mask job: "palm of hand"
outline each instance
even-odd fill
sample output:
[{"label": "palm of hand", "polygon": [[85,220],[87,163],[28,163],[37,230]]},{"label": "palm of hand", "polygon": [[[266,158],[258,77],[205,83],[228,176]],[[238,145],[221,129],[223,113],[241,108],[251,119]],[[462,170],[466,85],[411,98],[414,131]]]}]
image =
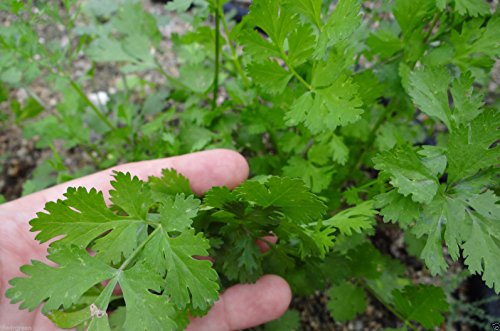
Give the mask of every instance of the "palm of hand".
[{"label": "palm of hand", "polygon": [[[23,275],[18,268],[22,265],[30,263],[30,260],[38,260],[47,263],[46,254],[47,245],[41,245],[34,240],[35,234],[29,231],[30,227],[28,221],[35,217],[37,212],[41,211],[46,202],[61,198],[67,187],[76,186],[94,187],[106,193],[110,187],[109,181],[113,170],[131,173],[142,178],[159,175],[162,168],[174,168],[189,178],[194,192],[201,194],[213,186],[223,186],[234,187],[246,179],[248,172],[248,164],[239,154],[224,150],[215,150],[166,159],[142,162],[120,166],[37,193],[0,206],[0,325],[37,330],[59,330],[38,309],[32,312],[19,309],[18,305],[10,304],[4,294],[9,280]],[[192,319],[188,331],[203,330],[207,331],[214,330],[220,331],[246,328],[258,325],[277,318],[286,310],[291,299],[291,294],[287,283],[278,276],[268,275],[263,277],[254,284],[236,285],[226,290],[215,305],[205,317]]]}]

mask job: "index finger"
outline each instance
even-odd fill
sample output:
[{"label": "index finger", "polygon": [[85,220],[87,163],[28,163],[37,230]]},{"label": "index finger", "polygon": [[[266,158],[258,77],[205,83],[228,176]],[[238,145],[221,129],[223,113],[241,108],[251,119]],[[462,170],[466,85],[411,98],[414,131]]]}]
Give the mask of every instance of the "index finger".
[{"label": "index finger", "polygon": [[111,187],[110,183],[114,171],[129,172],[133,175],[145,180],[150,176],[160,176],[163,169],[168,168],[173,168],[189,179],[191,187],[196,194],[201,194],[214,186],[226,186],[233,189],[247,178],[249,170],[246,160],[239,153],[229,150],[217,149],[161,159],[124,164],[84,177],[77,179],[68,182],[22,198],[14,201],[37,211],[42,208],[46,202],[60,199],[69,187],[80,187],[94,188],[104,192],[106,198]]}]

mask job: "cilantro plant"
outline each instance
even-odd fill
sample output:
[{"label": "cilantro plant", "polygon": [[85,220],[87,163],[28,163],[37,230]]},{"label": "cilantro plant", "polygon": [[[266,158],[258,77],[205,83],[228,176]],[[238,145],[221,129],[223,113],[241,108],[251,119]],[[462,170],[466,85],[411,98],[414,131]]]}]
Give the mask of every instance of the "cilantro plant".
[{"label": "cilantro plant", "polygon": [[[44,310],[58,326],[83,325],[97,329],[110,318],[111,324],[134,330],[138,323],[150,330],[184,328],[188,314],[205,314],[220,290],[234,283],[254,281],[266,272],[284,276],[297,296],[325,290],[330,300],[326,305],[335,322],[349,321],[365,311],[368,300],[377,300],[400,321],[400,330],[431,329],[445,325],[448,310],[457,306],[452,290],[440,287],[450,275],[479,274],[489,288],[500,293],[500,210],[498,204],[498,146],[500,121],[497,86],[491,79],[500,55],[500,17],[495,6],[484,0],[397,0],[391,1],[253,0],[248,13],[238,24],[223,10],[224,0],[175,0],[164,7],[172,14],[152,14],[135,0],[64,1],[61,9],[34,2],[6,1],[0,5],[17,19],[0,33],[0,61],[2,89],[8,92],[23,88],[30,95],[22,104],[3,93],[26,137],[38,137],[39,148],[52,148],[54,161],[37,172],[30,185],[31,191],[73,177],[58,157],[74,147],[87,154],[92,164],[86,171],[105,168],[122,161],[134,161],[221,147],[234,149],[246,156],[255,177],[233,191],[216,187],[201,198],[194,198],[185,179],[170,171],[145,183],[124,174],[116,174],[110,207],[106,207],[101,193],[79,189],[67,191],[66,200],[51,203],[31,223],[41,242],[58,238],[51,246],[48,257],[60,267],[49,267],[37,262],[22,269],[30,277],[13,280],[8,296],[31,310],[44,302]],[[434,285],[414,279],[392,251],[382,249],[375,238],[388,227],[403,232],[405,252],[414,257]],[[86,93],[99,68],[113,65],[120,77],[106,103],[94,104]],[[39,42],[33,26],[49,18],[62,24],[70,41],[63,47],[54,42]],[[49,84],[63,97],[54,109],[49,109],[31,89],[35,78]],[[190,28],[164,37],[166,22],[174,17]],[[52,288],[44,279],[64,279],[77,276],[65,296],[60,286]],[[75,59],[81,55],[92,65],[80,76],[72,71]],[[255,243],[272,233],[277,238],[262,255]],[[265,329],[298,322],[294,311]],[[161,61],[170,52],[177,56],[169,67]],[[59,177],[42,181],[48,173]],[[192,258],[210,255],[213,260]],[[123,294],[112,292],[119,285]]]}]

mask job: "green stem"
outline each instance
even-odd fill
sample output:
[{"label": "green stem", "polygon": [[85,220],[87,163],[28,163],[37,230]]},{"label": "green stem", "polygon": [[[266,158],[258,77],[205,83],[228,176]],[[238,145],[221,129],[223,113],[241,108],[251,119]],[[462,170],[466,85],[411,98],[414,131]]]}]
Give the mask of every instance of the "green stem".
[{"label": "green stem", "polygon": [[219,85],[219,81],[220,49],[220,5],[219,0],[216,0],[215,17],[215,64],[214,73],[213,92],[212,107],[212,111],[216,110],[217,104]]},{"label": "green stem", "polygon": [[88,97],[83,91],[78,84],[77,84],[68,76],[65,77],[69,80],[71,86],[85,102],[93,111],[100,120],[112,130],[116,130],[116,128],[109,120],[97,107],[94,103],[92,103]]},{"label": "green stem", "polygon": [[299,75],[290,63],[287,55],[282,47],[278,47],[280,48],[280,53],[282,58],[289,70],[296,79],[300,82],[310,91],[314,91],[314,89],[303,77]]},{"label": "green stem", "polygon": [[156,58],[155,61],[156,67],[162,76],[163,76],[169,81],[175,84],[187,89],[188,87],[184,84],[177,78],[166,72],[165,70],[158,61]]},{"label": "green stem", "polygon": [[414,326],[395,309],[388,303],[380,297],[376,291],[375,291],[368,285],[364,282],[360,280],[356,280],[356,283],[361,286],[373,296],[377,299],[376,300],[383,304],[386,309],[388,310],[395,316],[399,319],[408,327],[412,330],[414,331],[418,331],[418,329]]},{"label": "green stem", "polygon": [[424,44],[426,44],[431,36],[432,36],[433,31],[436,25],[439,20],[440,16],[441,18],[441,13],[436,13],[430,25],[429,30],[427,34],[424,39]]},{"label": "green stem", "polygon": [[375,142],[376,135],[381,125],[386,121],[387,117],[391,112],[392,107],[389,104],[384,110],[372,129],[369,134],[368,139],[368,145],[364,147],[361,153],[359,153],[358,157],[355,162],[349,174],[346,178],[352,178],[353,173],[360,167],[364,157],[374,144]]},{"label": "green stem", "polygon": [[232,55],[232,60],[236,69],[236,70],[240,76],[246,88],[249,86],[249,81],[246,75],[243,70],[236,50],[230,37],[230,33],[227,22],[223,10],[219,5],[218,11],[221,13],[219,13],[228,44]]},{"label": "green stem", "polygon": [[123,271],[133,260],[137,255],[151,239],[155,236],[157,232],[159,232],[162,228],[163,227],[159,226],[151,233],[150,233],[146,240],[143,241],[136,249],[122,264],[118,270]]}]

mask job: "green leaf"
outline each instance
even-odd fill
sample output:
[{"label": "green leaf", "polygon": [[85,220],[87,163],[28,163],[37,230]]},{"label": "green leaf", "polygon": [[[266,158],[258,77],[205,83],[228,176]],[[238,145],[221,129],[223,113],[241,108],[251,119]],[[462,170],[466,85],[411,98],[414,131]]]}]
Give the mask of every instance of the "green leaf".
[{"label": "green leaf", "polygon": [[455,4],[455,10],[461,15],[479,16],[486,15],[490,14],[490,6],[487,1],[481,0],[454,0]]},{"label": "green leaf", "polygon": [[82,247],[87,247],[89,243],[97,237],[106,232],[113,229],[118,229],[120,232],[131,224],[140,222],[140,220],[116,215],[109,209],[106,206],[102,193],[92,189],[89,191],[81,187],[77,189],[69,188],[65,195],[66,199],[47,203],[45,207],[46,213],[41,212],[37,213],[37,217],[30,222],[33,231],[41,231],[37,234],[36,239],[43,243],[55,237],[63,235],[64,237],[56,241],[57,243],[72,244]]},{"label": "green leaf", "polygon": [[455,51],[453,62],[460,66],[465,71],[471,70],[471,57],[486,56],[493,58],[500,55],[500,37],[497,32],[500,28],[500,15],[494,15],[485,26],[484,19],[473,19],[464,23],[460,34],[455,30],[452,31],[450,38],[450,43],[452,44]]},{"label": "green leaf", "polygon": [[410,89],[409,93],[416,105],[425,113],[430,116],[438,119],[445,123],[447,127],[451,129],[451,111],[448,102],[448,87],[451,81],[451,77],[445,68],[440,68],[426,67],[425,69],[415,71],[410,74]]},{"label": "green leaf", "polygon": [[175,311],[173,304],[166,295],[155,294],[150,291],[160,293],[165,282],[162,277],[157,274],[150,268],[143,264],[137,264],[132,268],[123,272],[119,278],[119,283],[122,290],[126,306],[126,317],[124,325],[124,329],[129,330],[174,330],[178,329],[177,324],[174,319]]},{"label": "green leaf", "polygon": [[291,125],[295,125],[303,122],[311,132],[316,134],[335,130],[337,127],[346,125],[357,121],[363,112],[362,106],[362,102],[357,93],[358,87],[352,82],[352,78],[342,76],[326,89],[319,89],[315,92],[307,92],[295,101],[286,115],[287,124]]},{"label": "green leaf", "polygon": [[292,78],[292,74],[283,69],[279,64],[274,61],[269,61],[269,60],[262,63],[253,63],[247,66],[247,70],[249,74],[255,81],[259,85],[268,92],[272,94],[279,94],[283,92],[288,84],[289,80]]},{"label": "green leaf", "polygon": [[310,22],[316,25],[317,28],[321,28],[322,24],[321,18],[321,14],[322,0],[286,0],[284,5],[289,6],[291,11],[296,12],[303,16]]},{"label": "green leaf", "polygon": [[466,264],[472,273],[483,273],[483,279],[489,287],[493,288],[496,293],[500,293],[500,265],[497,263],[500,252],[500,228],[498,221],[500,218],[500,208],[498,204],[498,197],[491,191],[486,191],[485,193],[471,196],[467,200],[469,204],[476,212],[469,212],[467,215],[471,222],[471,226],[470,231],[466,233],[465,242],[462,246]]},{"label": "green leaf", "polygon": [[451,182],[471,176],[494,165],[498,164],[498,152],[499,146],[494,146],[494,144],[500,137],[500,132],[498,129],[500,126],[500,112],[492,110],[490,111],[485,111],[471,122],[466,125],[459,126],[450,134],[448,144],[448,150],[447,154],[449,166],[448,168],[449,180]]},{"label": "green leaf", "polygon": [[218,277],[216,272],[211,267],[211,262],[204,260],[199,260],[194,257],[199,256],[208,256],[209,242],[200,234],[195,235],[193,230],[188,230],[175,237],[170,236],[164,229],[160,229],[146,245],[144,249],[144,257],[147,262],[163,274],[166,270],[166,283],[164,292],[171,297],[172,302],[179,308],[184,308],[190,301],[195,309],[207,310],[217,299],[219,286],[217,281]]},{"label": "green leaf", "polygon": [[389,175],[391,179],[391,184],[396,187],[399,193],[405,196],[411,195],[414,202],[427,203],[431,202],[437,191],[439,186],[439,182],[433,173],[425,166],[411,147],[407,146],[381,153],[373,159],[375,165],[375,169],[380,170]]},{"label": "green leaf", "polygon": [[366,201],[356,206],[346,209],[338,213],[331,218],[324,221],[323,224],[328,226],[332,226],[338,229],[343,235],[351,236],[355,232],[361,233],[365,230],[370,229],[374,226],[374,217],[377,213],[373,208],[373,201]]},{"label": "green leaf", "polygon": [[243,44],[245,53],[250,54],[252,57],[253,62],[260,63],[266,61],[272,57],[277,58],[281,58],[281,53],[279,48],[274,44],[261,36],[259,32],[254,30],[246,30],[241,33],[240,42]]},{"label": "green leaf", "polygon": [[328,48],[346,40],[358,29],[361,24],[361,17],[360,12],[361,2],[357,0],[340,0],[324,26],[319,38],[317,47],[315,51],[315,55],[318,59],[324,55]]},{"label": "green leaf", "polygon": [[265,324],[264,329],[266,331],[300,331],[300,316],[298,311],[293,309],[289,309],[278,319]]},{"label": "green leaf", "polygon": [[52,267],[38,261],[32,261],[32,264],[21,267],[21,272],[30,277],[24,278],[14,278],[9,282],[12,287],[7,290],[6,296],[11,299],[11,303],[22,302],[19,308],[33,310],[44,301],[45,303],[41,311],[45,314],[60,307],[69,308],[78,301],[79,298],[94,285],[113,277],[116,271],[99,260],[92,257],[83,249],[72,246],[63,246],[59,245],[56,247],[49,248],[49,260],[57,264],[59,267]]},{"label": "green leaf", "polygon": [[272,206],[279,207],[285,216],[298,223],[306,223],[320,218],[326,212],[326,207],[314,194],[310,193],[302,180],[287,178],[271,177],[264,183],[260,183],[256,181],[248,181],[238,187],[235,191],[237,195],[248,201],[256,204],[265,208]]},{"label": "green leaf", "polygon": [[332,176],[334,171],[332,166],[318,167],[312,164],[312,163],[297,156],[295,156],[289,159],[287,166],[283,167],[283,172],[284,176],[301,178],[304,182],[311,190],[311,191],[316,193],[321,191],[327,188],[332,180]]},{"label": "green leaf", "polygon": [[110,191],[110,199],[114,205],[119,207],[130,216],[135,217],[139,219],[146,220],[147,214],[152,203],[151,191],[147,185],[136,176],[132,177],[129,173],[114,172],[114,179],[111,183],[114,189]]},{"label": "green leaf", "polygon": [[311,28],[307,26],[303,25],[299,25],[290,35],[288,39],[288,54],[289,64],[293,67],[299,66],[308,60],[311,56],[314,51],[314,49],[316,42],[316,37]]},{"label": "green leaf", "polygon": [[403,289],[403,291],[395,291],[393,294],[395,307],[398,312],[402,314],[406,321],[414,321],[419,323],[427,329],[437,327],[443,323],[444,319],[443,314],[447,312],[449,307],[444,293],[441,288],[430,285],[420,285],[416,286],[408,286]]},{"label": "green leaf", "polygon": [[422,213],[422,218],[418,221],[413,229],[413,233],[420,237],[425,234],[428,235],[427,241],[421,254],[432,274],[438,274],[446,270],[447,264],[443,256],[442,241],[443,234],[451,256],[455,261],[458,257],[459,251],[459,246],[469,231],[470,225],[466,222],[465,215],[465,206],[459,196],[450,195],[440,192],[428,206],[424,206]]},{"label": "green leaf", "polygon": [[297,19],[293,12],[284,6],[282,6],[283,0],[270,1],[266,0],[254,0],[250,7],[250,11],[247,17],[248,23],[254,25],[251,27],[258,27],[262,29],[279,49],[282,49],[285,41],[290,32],[297,26]]},{"label": "green leaf", "polygon": [[327,293],[330,299],[327,304],[327,307],[332,317],[339,322],[344,322],[353,319],[358,314],[363,312],[366,308],[366,296],[364,290],[349,282],[345,282],[340,284],[332,286]]},{"label": "green leaf", "polygon": [[171,2],[170,1],[167,5],[166,3],[165,9],[178,12],[179,13],[187,11],[192,4],[193,2],[193,0],[175,0]]},{"label": "green leaf", "polygon": [[262,254],[257,246],[253,237],[248,235],[244,229],[238,228],[230,227],[220,230],[230,238],[227,243],[227,249],[222,259],[222,269],[227,277],[231,280],[246,283],[255,282],[263,273],[261,264]]},{"label": "green leaf", "polygon": [[480,114],[483,103],[484,96],[479,93],[474,93],[473,87],[474,79],[471,73],[469,72],[461,75],[461,77],[453,81],[451,89],[451,93],[453,97],[454,109],[453,118],[458,125],[464,125],[474,119]]},{"label": "green leaf", "polygon": [[223,208],[226,203],[234,201],[237,197],[226,187],[213,187],[205,194],[203,203],[211,207],[218,208]]},{"label": "green leaf", "polygon": [[105,236],[96,240],[92,248],[96,253],[96,257],[105,262],[117,264],[124,258],[130,256],[137,246],[137,235],[141,230],[143,234],[145,230],[145,226],[137,223],[133,223],[113,230]]},{"label": "green leaf", "polygon": [[160,213],[160,221],[164,228],[167,232],[174,231],[182,232],[190,228],[192,223],[192,220],[197,214],[200,203],[200,200],[194,198],[193,195],[186,197],[182,194],[179,194],[174,197],[167,197],[160,205],[159,211]]},{"label": "green leaf", "polygon": [[171,195],[182,194],[188,196],[193,194],[188,180],[184,175],[180,174],[174,169],[162,169],[162,177],[149,177],[149,184],[154,194],[159,195],[163,197]]},{"label": "green leaf", "polygon": [[397,222],[405,230],[413,221],[417,220],[420,214],[420,205],[414,202],[410,197],[406,197],[398,193],[396,189],[391,191],[377,195],[374,199],[376,208],[381,208],[380,213],[384,218],[384,222]]}]

